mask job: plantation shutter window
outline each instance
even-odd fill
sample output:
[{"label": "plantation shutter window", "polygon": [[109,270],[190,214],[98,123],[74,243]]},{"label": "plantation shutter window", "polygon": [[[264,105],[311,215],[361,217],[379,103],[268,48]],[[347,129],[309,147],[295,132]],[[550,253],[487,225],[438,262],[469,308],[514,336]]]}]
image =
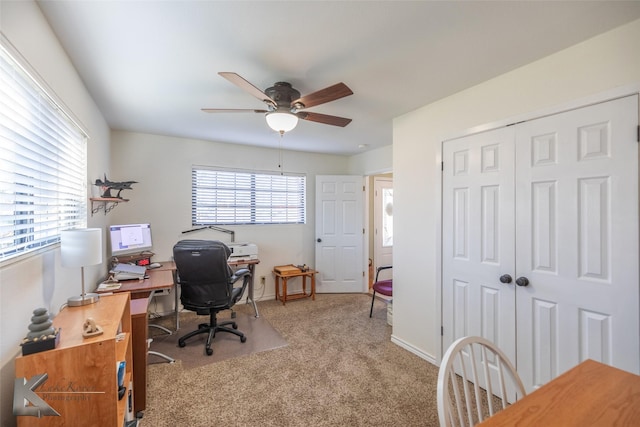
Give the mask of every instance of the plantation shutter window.
[{"label": "plantation shutter window", "polygon": [[199,166],[192,169],[192,225],[257,224],[303,224],[306,220],[305,200],[306,196],[306,177],[301,174],[287,174],[217,169]]},{"label": "plantation shutter window", "polygon": [[86,226],[87,203],[86,198],[86,135],[44,89],[44,85],[39,83],[16,58],[18,54],[13,52],[3,39],[0,45],[0,262],[59,242],[60,231],[67,229]]}]

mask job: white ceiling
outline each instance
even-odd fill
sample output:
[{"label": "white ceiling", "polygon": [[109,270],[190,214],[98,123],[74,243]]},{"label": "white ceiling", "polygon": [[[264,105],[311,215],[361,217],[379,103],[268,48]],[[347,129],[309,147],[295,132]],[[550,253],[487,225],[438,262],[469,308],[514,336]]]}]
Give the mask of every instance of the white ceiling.
[{"label": "white ceiling", "polygon": [[502,1],[196,1],[73,1],[39,0],[39,4],[112,129],[277,148],[281,137],[267,127],[262,113],[203,113],[200,108],[265,108],[264,104],[217,74],[222,71],[236,72],[263,91],[277,81],[288,81],[304,95],[342,81],[353,90],[354,95],[308,109],[314,112],[352,118],[353,122],[344,128],[303,121],[282,139],[282,148],[311,152],[351,154],[392,144],[393,118],[572,45],[640,17],[640,1]]}]

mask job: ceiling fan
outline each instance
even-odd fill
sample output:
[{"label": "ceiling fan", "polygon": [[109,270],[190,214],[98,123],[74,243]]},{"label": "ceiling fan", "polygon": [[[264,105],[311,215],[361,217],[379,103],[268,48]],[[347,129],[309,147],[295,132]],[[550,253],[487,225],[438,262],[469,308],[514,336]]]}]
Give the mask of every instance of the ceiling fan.
[{"label": "ceiling fan", "polygon": [[346,118],[305,111],[305,109],[336,100],[354,94],[344,83],[339,83],[301,97],[300,92],[287,82],[277,82],[271,87],[267,88],[264,92],[236,73],[230,72],[217,73],[248,93],[259,99],[267,105],[267,109],[225,109],[203,108],[202,111],[209,113],[244,112],[265,113],[268,125],[274,130],[282,134],[291,130],[297,125],[298,119],[306,120],[324,124],[343,127],[349,124],[353,120]]}]

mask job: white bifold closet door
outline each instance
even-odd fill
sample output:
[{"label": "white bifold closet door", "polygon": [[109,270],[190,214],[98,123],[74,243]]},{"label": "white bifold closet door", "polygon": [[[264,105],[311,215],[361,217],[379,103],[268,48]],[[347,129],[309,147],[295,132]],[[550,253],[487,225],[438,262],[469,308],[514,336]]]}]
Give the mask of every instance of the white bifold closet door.
[{"label": "white bifold closet door", "polygon": [[638,178],[638,97],[634,95],[573,110],[445,142],[443,146],[443,349],[462,335],[480,335],[494,341],[515,363],[526,388],[530,392],[589,357],[634,373],[640,373],[640,320]]}]

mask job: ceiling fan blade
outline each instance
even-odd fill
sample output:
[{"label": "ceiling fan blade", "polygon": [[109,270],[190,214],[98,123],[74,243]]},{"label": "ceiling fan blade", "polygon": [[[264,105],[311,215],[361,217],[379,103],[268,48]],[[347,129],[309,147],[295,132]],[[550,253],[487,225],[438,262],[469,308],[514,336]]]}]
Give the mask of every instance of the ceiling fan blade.
[{"label": "ceiling fan blade", "polygon": [[209,113],[243,113],[247,112],[260,113],[267,113],[268,111],[269,110],[251,109],[228,109],[208,108],[204,108],[200,109],[204,112]]},{"label": "ceiling fan blade", "polygon": [[266,103],[277,107],[276,102],[255,86],[236,73],[230,72],[219,72],[218,74],[248,93]]},{"label": "ceiling fan blade", "polygon": [[350,123],[353,119],[344,118],[336,116],[322,114],[318,113],[308,112],[299,112],[295,114],[301,119],[330,125],[344,127]]},{"label": "ceiling fan blade", "polygon": [[353,95],[353,91],[342,82],[301,97],[293,101],[290,105],[302,104],[302,108],[309,108],[318,105],[336,100],[346,96]]}]

